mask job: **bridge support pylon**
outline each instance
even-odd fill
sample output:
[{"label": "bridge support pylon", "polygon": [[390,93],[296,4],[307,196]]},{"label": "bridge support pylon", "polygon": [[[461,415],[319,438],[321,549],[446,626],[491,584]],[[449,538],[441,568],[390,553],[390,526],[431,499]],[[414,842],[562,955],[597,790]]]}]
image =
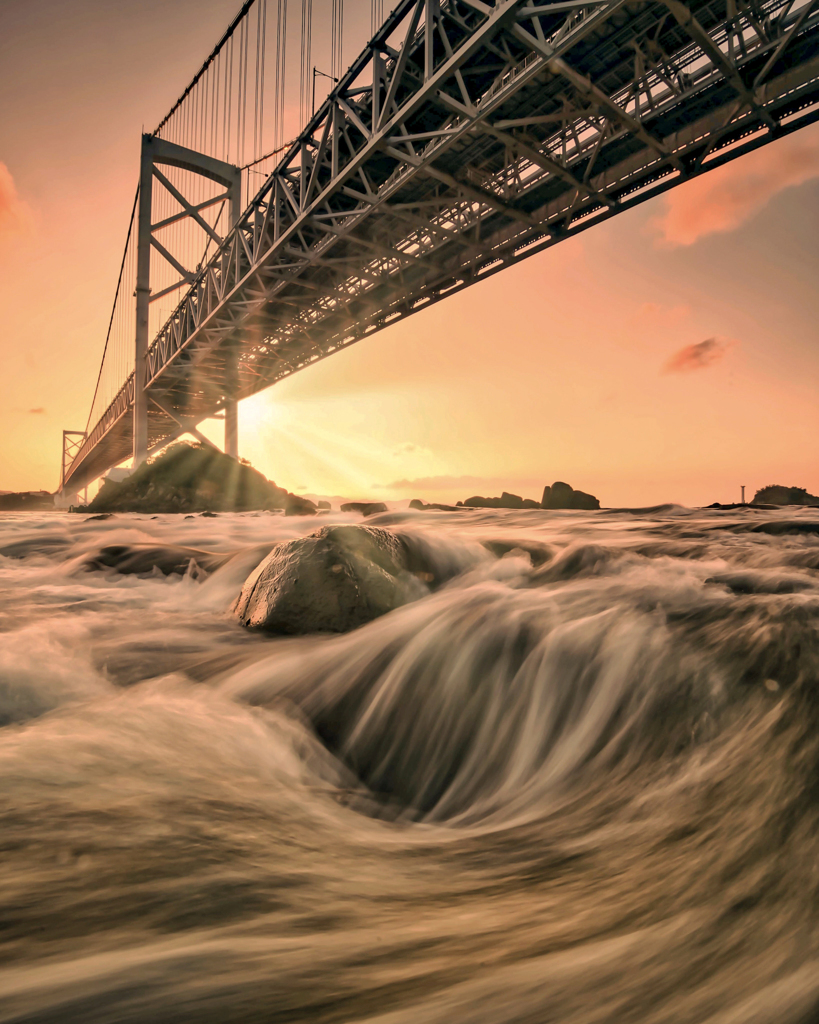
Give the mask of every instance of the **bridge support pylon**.
[{"label": "bridge support pylon", "polygon": [[226,399],[224,404],[225,426],[225,440],[224,449],[226,454],[235,459],[239,458],[238,447],[238,401],[236,397],[238,385],[238,353],[235,347],[230,347],[227,352],[225,359],[225,385]]},{"label": "bridge support pylon", "polygon": [[[143,135],[141,148],[137,237],[137,270],[134,391],[133,414],[133,463],[135,468],[146,460],[149,454],[147,357],[149,341],[150,303],[179,287],[189,285],[196,280],[198,272],[191,272],[179,263],[156,238],[156,232],[162,225],[153,223],[153,187],[156,179],[182,207],[182,213],[176,220],[190,218],[219,242],[214,229],[204,222],[194,201],[189,201],[159,169],[161,165],[179,168],[217,183],[225,188],[225,194],[214,198],[226,200],[229,213],[229,228],[233,228],[241,213],[241,168],[152,135]],[[234,458],[238,457],[237,377],[234,370],[226,384],[225,416],[226,428],[226,449]],[[181,276],[178,283],[153,294],[151,290],[151,257],[152,249],[170,263]],[[231,348],[229,358],[235,368],[235,357]]]}]

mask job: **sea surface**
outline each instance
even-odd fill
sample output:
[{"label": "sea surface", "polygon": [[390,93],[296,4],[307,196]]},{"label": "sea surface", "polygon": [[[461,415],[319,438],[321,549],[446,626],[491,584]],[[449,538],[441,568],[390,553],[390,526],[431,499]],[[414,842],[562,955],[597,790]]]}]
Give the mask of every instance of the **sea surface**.
[{"label": "sea surface", "polygon": [[[388,512],[365,522],[413,534],[448,581],[436,591],[347,635],[282,638],[248,633],[229,611],[247,575],[272,545],[330,523],[364,521],[338,512],[316,520],[250,513],[214,517],[3,514],[0,518],[0,1023],[24,1024],[299,1022],[393,1024],[815,1024],[819,1019],[819,509],[709,511],[665,506],[649,510]],[[210,575],[193,562],[183,576],[86,571],[82,561],[107,544],[183,545],[236,555]]]}]

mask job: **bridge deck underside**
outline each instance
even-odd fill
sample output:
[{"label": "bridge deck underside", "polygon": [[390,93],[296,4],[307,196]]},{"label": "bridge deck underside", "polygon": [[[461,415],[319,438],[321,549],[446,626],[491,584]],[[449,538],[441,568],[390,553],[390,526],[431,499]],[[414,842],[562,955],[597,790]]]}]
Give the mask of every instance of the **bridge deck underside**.
[{"label": "bridge deck underside", "polygon": [[[765,25],[729,18],[725,1],[611,3],[541,14],[549,7],[512,2],[501,8],[486,8],[477,0],[449,0],[433,30],[432,67],[423,26],[408,33],[404,47],[371,72],[378,89],[338,88],[256,198],[155,340],[148,355],[148,392],[182,419],[200,420],[223,407],[233,379],[237,398],[248,396],[439,299],[746,150],[774,139],[815,117],[819,91],[819,26],[813,4],[795,14],[780,0],[758,6]],[[129,383],[90,436],[71,472],[89,478],[130,455]],[[150,405],[151,444],[179,432],[176,421]],[[396,11],[411,19],[414,0],[405,0]],[[229,376],[231,352],[238,358],[238,378]]]}]

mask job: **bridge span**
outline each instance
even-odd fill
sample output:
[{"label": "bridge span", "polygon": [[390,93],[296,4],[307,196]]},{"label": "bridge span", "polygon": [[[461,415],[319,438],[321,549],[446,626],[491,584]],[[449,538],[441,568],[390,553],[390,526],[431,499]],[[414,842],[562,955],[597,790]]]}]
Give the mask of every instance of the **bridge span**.
[{"label": "bridge span", "polygon": [[[234,44],[244,59],[247,108],[248,37],[256,17],[256,105],[253,116],[257,152],[265,118],[258,108],[259,54],[264,52],[262,0],[248,1],[191,86],[155,132],[143,137],[139,186],[102,367],[88,424],[64,453],[61,490],[73,493],[130,456],[137,463],[210,416],[225,417],[227,452],[237,454],[236,402],[402,318],[628,208],[819,118],[819,0],[425,0],[401,0],[343,75],[340,66],[341,23],[334,24],[334,74],[327,77],[333,88],[311,117],[304,39],[309,37],[309,0],[302,0],[302,129],[290,144],[283,144],[284,32],[287,0],[278,0],[274,136],[279,145],[272,160],[244,163],[231,153]],[[163,237],[183,224],[199,232],[206,248],[193,271]]]}]

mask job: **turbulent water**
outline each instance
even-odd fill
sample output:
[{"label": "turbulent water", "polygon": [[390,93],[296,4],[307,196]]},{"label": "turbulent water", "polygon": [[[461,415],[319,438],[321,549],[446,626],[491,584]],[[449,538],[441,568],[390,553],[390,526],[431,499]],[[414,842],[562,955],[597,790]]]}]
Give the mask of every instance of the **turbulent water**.
[{"label": "turbulent water", "polygon": [[[251,513],[210,518],[5,514],[0,523],[0,1023],[367,1022],[371,1024],[628,1024],[811,1024],[819,1016],[819,511],[701,511],[670,506],[642,511],[387,513],[366,521],[413,533],[449,581],[442,588],[347,635],[285,639],[249,634],[229,614],[244,579],[273,542],[357,516],[332,514],[320,521]],[[82,561],[105,545],[147,542],[238,554],[208,576],[193,564],[184,576],[84,571]]]}]

